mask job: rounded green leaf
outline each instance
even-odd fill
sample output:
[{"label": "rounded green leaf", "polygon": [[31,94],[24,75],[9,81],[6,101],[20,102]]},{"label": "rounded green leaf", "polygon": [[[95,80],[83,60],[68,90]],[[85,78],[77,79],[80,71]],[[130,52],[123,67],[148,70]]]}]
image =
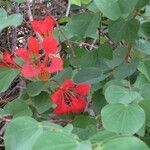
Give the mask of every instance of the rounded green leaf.
[{"label": "rounded green leaf", "polygon": [[35,120],[31,118],[27,117],[19,117],[10,122],[5,132],[4,138],[5,144],[5,148],[8,150],[32,150],[33,143],[34,143],[40,134],[42,134],[43,130]]},{"label": "rounded green leaf", "polygon": [[140,96],[139,93],[136,92],[126,88],[116,85],[110,85],[112,86],[107,87],[105,91],[105,97],[108,103],[119,103],[128,104],[135,100]]},{"label": "rounded green leaf", "polygon": [[24,2],[24,0],[15,0],[16,2],[20,4]]},{"label": "rounded green leaf", "polygon": [[86,143],[79,142],[79,141],[78,137],[72,134],[71,133],[72,129],[72,125],[68,125],[64,128],[59,125],[51,123],[48,121],[38,122],[32,118],[28,117],[18,117],[9,123],[4,135],[5,147],[8,150],[64,150],[68,149],[75,150],[80,150],[84,147],[88,148],[88,150],[91,150],[91,146],[90,143]]},{"label": "rounded green leaf", "polygon": [[132,75],[136,70],[138,66],[139,62],[137,60],[133,60],[129,63],[124,63],[120,65],[116,68],[114,69],[113,74],[114,78],[118,80],[125,79],[127,77]]},{"label": "rounded green leaf", "polygon": [[75,74],[74,79],[75,83],[80,84],[78,83],[83,83],[94,84],[99,82],[100,81],[104,80],[106,78],[106,74],[105,76],[100,69],[95,67],[88,67],[90,68],[85,68],[80,70]]},{"label": "rounded green leaf", "polygon": [[32,116],[32,112],[28,105],[25,103],[26,102],[19,99],[15,99],[17,100],[13,100],[13,101],[6,104],[3,110],[3,114],[9,114],[13,115],[14,119],[15,117],[26,116]]},{"label": "rounded green leaf", "polygon": [[112,150],[110,149],[114,148],[114,150],[149,150],[148,146],[142,141],[139,139],[135,137],[120,137],[113,139],[105,143],[100,146],[101,150]]},{"label": "rounded green leaf", "polygon": [[150,37],[150,21],[147,21],[141,24],[141,29],[142,33],[148,37]]},{"label": "rounded green leaf", "polygon": [[150,99],[146,100],[144,100],[139,102],[139,104],[143,109],[145,111],[146,119],[146,126],[147,124],[150,128]]},{"label": "rounded green leaf", "polygon": [[51,103],[49,94],[45,92],[41,92],[41,93],[33,98],[32,103],[35,108],[36,108],[37,112],[41,114],[42,113],[43,113],[51,108],[52,104]]},{"label": "rounded green leaf", "polygon": [[27,92],[29,96],[36,96],[40,94],[45,88],[46,86],[46,82],[40,81],[34,81],[36,82],[32,82],[27,85]]},{"label": "rounded green leaf", "polygon": [[120,104],[116,103],[118,104],[111,104],[107,105],[103,108],[101,112],[102,118],[102,123],[105,129],[106,129],[113,132],[125,134],[133,134],[137,132],[142,126],[145,122],[145,113],[143,109],[139,106],[135,104],[131,104],[127,105]]},{"label": "rounded green leaf", "polygon": [[10,69],[6,68],[0,67],[0,93],[3,92],[4,92],[8,89],[12,82],[16,77],[19,73],[19,70],[15,69],[12,69],[8,68]]},{"label": "rounded green leaf", "polygon": [[97,36],[96,32],[99,25],[100,20],[100,16],[99,13],[93,14],[95,13],[83,13],[73,16],[72,21],[71,21],[67,24],[67,28],[69,32],[73,34],[75,36],[79,36],[84,38],[86,37],[97,38]]},{"label": "rounded green leaf", "polygon": [[144,61],[140,62],[139,67],[138,65],[138,69],[144,76],[145,74],[145,76],[150,82],[150,61],[148,61],[142,62]]},{"label": "rounded green leaf", "polygon": [[150,48],[150,42],[143,39],[140,39],[136,41],[134,45],[134,48],[139,51],[147,55],[150,55],[150,51],[149,46]]},{"label": "rounded green leaf", "polygon": [[126,21],[122,19],[120,19],[118,20],[114,22],[113,22],[109,25],[108,32],[111,38],[116,41],[126,40],[130,42],[136,39],[138,35],[139,28],[139,24],[140,25],[138,20],[134,19],[133,19]]},{"label": "rounded green leaf", "polygon": [[94,1],[96,5],[103,14],[110,19],[114,20],[118,19],[121,15],[121,11],[119,7],[118,2],[115,0],[108,0],[110,1],[106,0],[94,0]]},{"label": "rounded green leaf", "polygon": [[133,1],[129,0],[118,0],[118,4],[120,8],[122,15],[120,15],[124,18],[127,18],[134,10],[138,1],[139,0],[131,0]]},{"label": "rounded green leaf", "polygon": [[147,3],[148,5],[149,0],[138,0],[138,2],[136,6],[136,8],[139,8],[137,9],[144,7]]},{"label": "rounded green leaf", "polygon": [[150,97],[150,83],[148,84],[143,85],[140,92],[142,96],[146,99],[149,99]]},{"label": "rounded green leaf", "polygon": [[73,136],[67,134],[54,131],[52,131],[48,133],[41,134],[36,141],[33,146],[33,149],[31,150],[76,150],[78,146],[79,143],[78,142]]},{"label": "rounded green leaf", "polygon": [[0,18],[1,16],[0,25],[0,31],[5,28],[11,26],[16,27],[20,25],[21,25],[21,24],[23,20],[23,19],[22,15],[18,13],[7,16],[7,14],[5,10],[4,9],[0,9]]},{"label": "rounded green leaf", "polygon": [[105,142],[109,140],[120,136],[121,135],[115,134],[117,133],[112,132],[102,129],[98,131],[97,132],[97,133],[90,137],[89,140],[90,140],[92,144],[99,143],[103,141]]}]

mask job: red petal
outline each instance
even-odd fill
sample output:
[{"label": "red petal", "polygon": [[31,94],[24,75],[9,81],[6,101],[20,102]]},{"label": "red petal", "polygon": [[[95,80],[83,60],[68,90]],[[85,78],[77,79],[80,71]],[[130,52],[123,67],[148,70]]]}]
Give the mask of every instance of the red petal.
[{"label": "red petal", "polygon": [[72,98],[72,102],[71,107],[73,113],[79,113],[80,111],[85,109],[86,107],[86,101],[84,99],[78,98],[80,99],[74,98]]},{"label": "red petal", "polygon": [[16,55],[22,59],[28,62],[31,62],[30,55],[30,54],[27,50],[22,48],[19,48],[15,50]]},{"label": "red petal", "polygon": [[45,69],[49,72],[53,73],[59,71],[63,69],[63,63],[62,59],[57,57],[53,57],[51,63],[50,67],[48,67]]},{"label": "red petal", "polygon": [[10,67],[8,65],[2,62],[0,62],[0,67]]},{"label": "red petal", "polygon": [[66,79],[65,79],[63,87],[64,90],[71,89],[73,89],[75,85],[74,84],[72,80]]},{"label": "red petal", "polygon": [[48,56],[50,53],[56,53],[57,49],[58,42],[57,41],[53,36],[50,36],[44,39],[42,44],[43,48],[43,49]]},{"label": "red petal", "polygon": [[52,32],[56,23],[54,19],[50,16],[48,16],[44,19],[46,20],[38,20],[40,21],[36,20],[30,22],[32,27],[34,31],[40,33],[38,34],[44,35],[49,34],[47,33]]},{"label": "red petal", "polygon": [[54,113],[58,115],[61,114],[68,114],[71,110],[71,108],[62,101],[62,104],[57,106],[54,110]]},{"label": "red petal", "polygon": [[8,52],[4,52],[3,55],[3,60],[8,64],[10,64],[16,66],[16,64],[13,60],[14,57],[10,54]]},{"label": "red petal", "polygon": [[45,28],[46,29],[50,31],[52,31],[53,30],[55,25],[56,25],[56,22],[53,17],[49,16],[48,15],[45,19],[43,24]]},{"label": "red petal", "polygon": [[56,91],[53,95],[50,96],[50,97],[53,103],[56,103],[54,104],[60,105],[63,100],[63,95],[61,94],[63,94],[61,90]]},{"label": "red petal", "polygon": [[43,21],[40,21],[34,20],[30,22],[32,29],[36,32],[40,34],[44,34],[41,32],[41,26]]},{"label": "red petal", "polygon": [[32,66],[28,64],[26,64],[22,66],[22,71],[21,69],[22,74],[26,77],[34,77],[38,75],[41,69],[39,68],[35,68],[37,69],[32,68]]},{"label": "red petal", "polygon": [[80,95],[84,96],[88,94],[90,90],[90,85],[88,84],[80,84],[76,86],[75,89]]},{"label": "red petal", "polygon": [[38,55],[39,53],[40,45],[39,41],[35,38],[34,37],[30,37],[28,41],[28,47],[30,51]]}]

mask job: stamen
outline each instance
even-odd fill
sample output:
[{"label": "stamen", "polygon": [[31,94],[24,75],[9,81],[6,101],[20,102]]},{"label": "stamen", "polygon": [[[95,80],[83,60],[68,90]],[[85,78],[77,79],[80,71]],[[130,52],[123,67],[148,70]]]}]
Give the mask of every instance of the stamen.
[{"label": "stamen", "polygon": [[40,72],[38,76],[40,80],[41,79],[43,81],[47,81],[49,79],[50,75],[50,73],[44,70]]}]

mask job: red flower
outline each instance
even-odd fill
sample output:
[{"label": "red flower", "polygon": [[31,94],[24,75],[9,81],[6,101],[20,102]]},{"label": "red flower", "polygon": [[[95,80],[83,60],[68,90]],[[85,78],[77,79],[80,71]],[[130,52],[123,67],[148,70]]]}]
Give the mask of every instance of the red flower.
[{"label": "red flower", "polygon": [[80,84],[76,86],[73,82],[72,80],[65,80],[64,85],[60,87],[59,88],[52,96],[51,94],[51,99],[53,103],[57,105],[58,106],[54,109],[54,113],[57,114],[66,114],[71,112],[75,113],[79,113],[80,111],[85,109],[86,105],[86,101],[84,97],[89,93],[90,89],[90,85],[88,84]]},{"label": "red flower", "polygon": [[8,53],[9,52],[4,52],[3,55],[3,62],[0,62],[0,66],[2,67],[11,68],[18,68],[19,67],[15,62],[13,59],[15,59],[15,56]]},{"label": "red flower", "polygon": [[[55,56],[54,54],[56,54],[57,50],[57,40],[52,37],[48,38],[48,40],[46,39],[44,39],[42,44],[44,55],[42,59],[39,57],[41,57],[39,53],[40,53],[40,45],[39,41],[35,38],[34,37],[30,37],[28,43],[28,49],[29,50],[20,48],[15,51],[17,56],[24,60],[26,62],[22,67],[21,71],[24,76],[27,77],[33,77],[37,76],[42,80],[47,80],[49,77],[49,73],[53,73],[63,69],[63,62],[61,58]],[[49,57],[49,55],[54,55],[51,57]]]},{"label": "red flower", "polygon": [[52,34],[54,28],[56,24],[55,20],[50,16],[48,16],[43,20],[35,20],[31,21],[31,25],[34,31],[40,34],[45,37],[46,37]]}]

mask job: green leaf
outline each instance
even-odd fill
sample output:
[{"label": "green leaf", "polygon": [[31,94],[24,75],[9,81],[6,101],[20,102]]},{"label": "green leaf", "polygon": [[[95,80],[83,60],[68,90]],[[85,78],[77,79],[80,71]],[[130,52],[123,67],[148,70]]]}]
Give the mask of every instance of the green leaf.
[{"label": "green leaf", "polygon": [[72,70],[69,66],[68,68],[66,68],[59,72],[55,75],[53,77],[54,79],[62,83],[63,83],[65,79],[71,79],[72,75]]},{"label": "green leaf", "polygon": [[89,125],[85,128],[80,128],[74,127],[73,132],[75,134],[82,140],[87,140],[92,136],[97,133],[99,129],[95,126],[97,125]]},{"label": "green leaf", "polygon": [[137,38],[138,37],[139,25],[140,25],[138,20],[134,19],[133,19],[126,21],[122,19],[118,19],[120,20],[115,21],[110,24],[109,23],[108,32],[109,34],[112,39],[116,41],[126,40],[130,42],[131,42]]},{"label": "green leaf", "polygon": [[148,81],[146,77],[142,74],[140,73],[137,77],[136,82],[135,80],[134,87],[135,87],[139,89],[141,89],[145,84],[150,83],[150,81]]},{"label": "green leaf", "polygon": [[97,120],[94,118],[89,116],[83,115],[77,115],[73,121],[72,123],[74,127],[83,128],[85,128],[89,126],[90,125],[95,125],[96,128]]},{"label": "green leaf", "polygon": [[38,95],[43,91],[45,90],[47,82],[41,81],[36,81],[29,83],[27,86],[27,91],[28,95],[33,97]]},{"label": "green leaf", "polygon": [[146,119],[146,125],[150,127],[150,99],[148,99],[146,100],[140,101],[139,104],[143,109],[145,111]]},{"label": "green leaf", "polygon": [[150,98],[150,83],[148,84],[149,83],[146,84],[141,87],[141,91],[140,92],[141,94],[145,99]]},{"label": "green leaf", "polygon": [[5,10],[1,8],[0,11],[0,17],[4,17],[7,16],[7,12]]},{"label": "green leaf", "polygon": [[35,120],[29,117],[18,117],[10,122],[7,128],[4,136],[5,142],[5,148],[8,150],[39,150],[43,149],[54,150],[54,149],[61,150],[66,149],[78,149],[81,145],[79,144],[81,144],[78,140],[78,138],[73,135],[70,131],[70,127],[67,126],[64,128],[56,124],[53,124],[49,122],[38,122]]},{"label": "green leaf", "polygon": [[96,5],[103,14],[110,19],[115,20],[117,20],[121,15],[121,11],[118,4],[117,0],[108,0],[110,1],[104,0],[94,0],[94,1]]},{"label": "green leaf", "polygon": [[[80,62],[81,66],[84,67],[95,67],[95,66],[99,67],[101,65],[99,65],[102,60],[107,59],[112,59],[113,55],[112,57],[112,48],[109,46],[111,45],[105,44],[103,45],[102,45],[97,49],[91,52],[87,52],[86,54],[81,57]],[[91,61],[86,61],[89,60]]]},{"label": "green leaf", "polygon": [[[77,59],[77,61],[79,61],[83,55],[84,56],[87,52],[87,50],[79,47],[77,46],[75,46],[73,47],[75,55]],[[75,61],[73,57],[70,57],[69,59],[70,63],[72,66],[76,66]],[[70,49],[68,49],[67,52],[71,55]]]},{"label": "green leaf", "polygon": [[88,139],[90,140],[92,144],[104,142],[103,141],[105,142],[108,141],[110,141],[108,140],[121,136],[117,134],[103,129],[102,129],[95,134]]},{"label": "green leaf", "polygon": [[91,11],[92,12],[96,13],[100,12],[100,11],[96,5],[94,1],[90,3],[87,7],[87,9]]},{"label": "green leaf", "polygon": [[134,48],[139,51],[147,55],[150,55],[150,51],[149,46],[150,48],[150,42],[142,39],[138,40],[137,40],[134,45]]},{"label": "green leaf", "polygon": [[129,81],[125,80],[112,80],[108,81],[104,86],[103,89],[103,93],[105,93],[106,88],[108,88],[110,86],[114,85],[124,87],[128,87],[129,85]]},{"label": "green leaf", "polygon": [[0,9],[0,14],[1,18],[0,23],[0,31],[5,28],[11,26],[16,27],[20,25],[21,25],[22,21],[23,21],[23,19],[22,15],[18,13],[19,14],[14,14],[7,16],[7,14],[5,10],[4,9]]},{"label": "green leaf", "polygon": [[11,2],[7,0],[1,0],[0,2],[0,6],[4,7],[9,8],[13,7]]},{"label": "green leaf", "polygon": [[109,150],[115,147],[115,150],[149,150],[148,146],[142,141],[139,139],[135,137],[117,137],[119,138],[115,138],[103,144],[99,147],[99,149],[104,150]]},{"label": "green leaf", "polygon": [[88,141],[82,141],[78,147],[78,150],[92,150],[92,146],[90,142]]},{"label": "green leaf", "polygon": [[13,100],[12,102],[8,102],[3,109],[3,112],[1,113],[5,114],[9,114],[13,115],[14,118],[22,116],[32,116],[32,112],[28,105],[23,101],[19,99],[15,99],[17,100]]},{"label": "green leaf", "polygon": [[5,148],[8,150],[32,150],[33,146],[33,145],[39,136],[45,132],[51,132],[52,130],[57,131],[61,130],[61,128],[50,123],[44,124],[46,123],[39,123],[35,120],[29,117],[18,117],[10,122],[7,128],[4,136],[5,142]]},{"label": "green leaf", "polygon": [[81,0],[70,0],[71,4],[75,4],[76,5],[81,6]]},{"label": "green leaf", "polygon": [[94,0],[94,1],[96,5],[99,9],[104,15],[105,16],[112,20],[116,20],[120,18],[121,17],[127,17],[133,12],[138,1],[139,0],[131,0],[133,1],[127,0],[108,0],[110,1],[104,0]]},{"label": "green leaf", "polygon": [[13,81],[19,73],[19,70],[15,69],[6,68],[0,67],[0,93],[3,92],[5,92],[9,87]]},{"label": "green leaf", "polygon": [[123,17],[127,17],[133,12],[138,1],[139,0],[131,0],[133,1],[129,0],[118,0],[118,4],[119,6]]},{"label": "green leaf", "polygon": [[106,77],[101,71],[99,68],[93,67],[89,67],[91,68],[85,68],[80,70],[75,74],[74,79],[75,83],[80,84],[78,83],[83,83],[94,84],[99,82],[100,81],[104,80]]},{"label": "green leaf", "polygon": [[24,2],[24,0],[15,0],[16,2],[20,4]]},{"label": "green leaf", "polygon": [[114,85],[110,85],[112,86],[107,87],[105,91],[105,97],[108,103],[117,103],[128,104],[137,99],[138,99],[139,95],[140,97],[139,93],[136,92],[126,88],[120,86]]},{"label": "green leaf", "polygon": [[89,4],[92,0],[82,0],[80,1],[84,4]]},{"label": "green leaf", "polygon": [[[66,39],[62,33],[57,29],[59,28],[55,28],[54,31],[54,36],[58,39],[60,39],[58,40],[62,42],[66,41]],[[67,26],[60,26],[61,29],[68,39],[71,39],[74,35],[68,30]]]},{"label": "green leaf", "polygon": [[134,104],[125,105],[116,103],[117,104],[109,104],[104,107],[101,112],[102,118],[102,123],[105,129],[106,129],[113,132],[125,134],[133,134],[137,132],[143,125],[145,122],[145,114],[144,110],[140,107],[138,105]]},{"label": "green leaf", "polygon": [[45,92],[41,92],[39,95],[35,96],[33,100],[32,99],[33,105],[36,109],[37,111],[37,112],[41,114],[50,109],[52,105],[51,103],[49,94]]},{"label": "green leaf", "polygon": [[93,95],[92,99],[94,103],[93,104],[94,110],[97,115],[100,114],[101,110],[107,103],[104,96],[102,94],[100,90],[96,91]]},{"label": "green leaf", "polygon": [[81,6],[81,4],[88,4],[93,0],[70,0],[71,4],[72,4],[76,5]]},{"label": "green leaf", "polygon": [[138,7],[138,9],[143,7],[147,5],[145,4],[148,4],[149,0],[138,0],[138,2],[136,6],[137,9]]},{"label": "green leaf", "polygon": [[100,19],[100,15],[98,14],[86,13],[83,13],[73,16],[72,21],[67,24],[67,28],[71,34],[72,33],[75,36],[80,36],[84,38],[88,37],[95,38],[93,39],[97,38],[97,36],[96,32],[99,25]]},{"label": "green leaf", "polygon": [[33,146],[33,149],[31,150],[40,150],[44,148],[46,150],[46,149],[49,150],[60,150],[73,149],[77,149],[78,145],[78,144],[75,138],[72,137],[67,134],[63,133],[64,134],[60,134],[60,132],[56,132],[52,131],[52,132],[41,134],[43,135],[40,135]]},{"label": "green leaf", "polygon": [[141,30],[143,34],[147,37],[150,37],[150,21],[147,21],[141,24]]},{"label": "green leaf", "polygon": [[123,47],[119,47],[113,51],[113,59],[111,60],[105,60],[105,61],[108,66],[109,67],[113,69],[114,67],[118,66],[124,62],[127,52],[127,48]]},{"label": "green leaf", "polygon": [[120,65],[115,69],[114,68],[113,74],[114,78],[118,80],[125,79],[127,77],[132,75],[136,70],[138,66],[139,62],[136,60],[132,60],[132,62],[128,63],[124,63]]},{"label": "green leaf", "polygon": [[150,81],[150,61],[146,61],[144,62],[140,62],[139,67],[138,65],[138,70],[143,74],[144,74],[146,78]]}]

